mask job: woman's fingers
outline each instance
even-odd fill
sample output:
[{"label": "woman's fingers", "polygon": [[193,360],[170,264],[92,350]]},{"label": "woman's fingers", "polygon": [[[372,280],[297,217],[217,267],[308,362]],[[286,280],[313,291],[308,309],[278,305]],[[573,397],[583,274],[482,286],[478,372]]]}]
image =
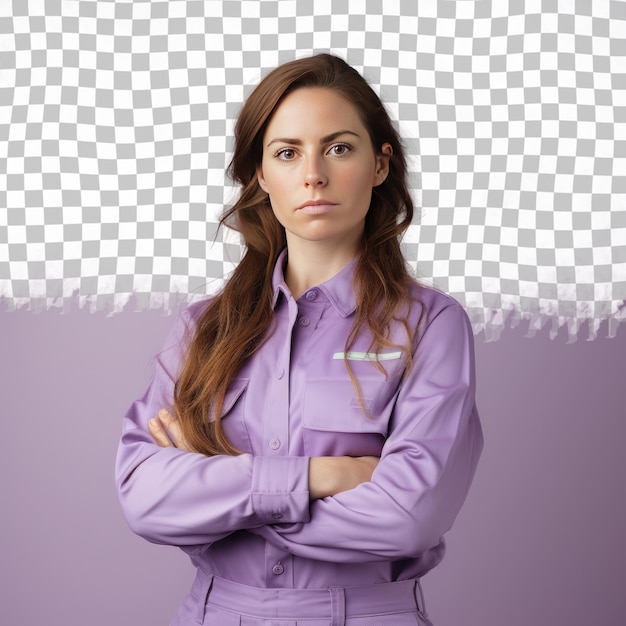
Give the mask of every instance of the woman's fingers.
[{"label": "woman's fingers", "polygon": [[164,428],[163,425],[158,417],[154,417],[148,421],[148,425],[149,431],[156,443],[161,447],[172,447],[173,445],[172,441],[167,433]]},{"label": "woman's fingers", "polygon": [[173,446],[186,451],[191,451],[190,447],[187,443],[183,434],[178,418],[165,409],[161,409],[156,417],[148,421],[149,430],[155,441],[161,447],[169,447]]}]

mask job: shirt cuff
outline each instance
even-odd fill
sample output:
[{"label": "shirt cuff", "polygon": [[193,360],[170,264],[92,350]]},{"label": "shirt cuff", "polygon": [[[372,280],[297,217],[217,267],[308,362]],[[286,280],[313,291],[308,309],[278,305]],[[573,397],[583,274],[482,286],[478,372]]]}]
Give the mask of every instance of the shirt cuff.
[{"label": "shirt cuff", "polygon": [[273,524],[306,522],[310,522],[308,480],[309,457],[278,457],[256,456],[253,463],[252,484],[252,506],[256,515],[261,522]]}]

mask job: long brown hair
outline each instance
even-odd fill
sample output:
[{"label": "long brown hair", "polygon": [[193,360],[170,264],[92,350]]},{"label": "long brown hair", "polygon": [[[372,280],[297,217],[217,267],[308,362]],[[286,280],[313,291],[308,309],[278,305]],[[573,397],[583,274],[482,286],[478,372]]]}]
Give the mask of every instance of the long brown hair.
[{"label": "long brown hair", "polygon": [[[337,92],[355,107],[368,131],[375,152],[379,154],[384,143],[391,144],[393,151],[386,180],[373,190],[371,204],[366,217],[361,252],[355,269],[354,284],[358,302],[353,326],[346,342],[346,352],[362,329],[368,328],[372,336],[371,349],[394,345],[389,338],[390,325],[402,312],[409,300],[407,286],[411,281],[398,240],[412,221],[413,205],[407,182],[407,163],[400,139],[380,99],[359,73],[340,58],[329,54],[320,54],[289,62],[276,68],[263,79],[244,103],[234,129],[235,147],[228,174],[241,188],[239,199],[221,217],[220,224],[240,232],[245,244],[244,255],[221,292],[210,303],[200,317],[188,350],[187,358],[175,388],[174,406],[188,444],[197,451],[209,455],[238,453],[224,434],[220,420],[225,394],[230,383],[246,361],[270,335],[273,317],[272,298],[272,275],[277,258],[286,245],[285,231],[274,215],[267,195],[257,183],[257,168],[262,161],[264,132],[274,112],[288,93],[303,87],[323,87]],[[410,367],[410,334],[405,315],[400,317],[407,331],[407,345],[403,347]]]}]

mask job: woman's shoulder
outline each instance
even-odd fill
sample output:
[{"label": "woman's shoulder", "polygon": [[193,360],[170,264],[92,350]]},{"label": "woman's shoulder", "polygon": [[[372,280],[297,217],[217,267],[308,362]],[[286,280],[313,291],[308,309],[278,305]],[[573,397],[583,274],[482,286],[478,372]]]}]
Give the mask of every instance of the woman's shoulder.
[{"label": "woman's shoulder", "polygon": [[210,304],[215,300],[215,296],[211,296],[189,303],[182,311],[182,316],[191,323],[195,324],[202,315],[207,309]]},{"label": "woman's shoulder", "polygon": [[417,307],[421,315],[428,314],[430,317],[436,315],[445,309],[451,307],[458,308],[464,311],[462,304],[449,294],[433,286],[428,285],[416,280],[412,280],[409,286],[409,299],[413,308]]},{"label": "woman's shoulder", "polygon": [[465,307],[457,300],[449,294],[437,288],[418,281],[413,281],[409,288],[409,299],[410,303],[409,316],[409,325],[415,329],[418,338],[422,336],[431,325],[440,329],[465,328],[465,332],[473,332],[471,329],[472,325]]},{"label": "woman's shoulder", "polygon": [[464,336],[470,338],[473,334],[472,324],[466,310],[462,304],[449,294],[437,288],[416,281],[410,287],[410,303],[409,324],[415,331],[414,339],[415,345],[419,344],[430,329],[430,333],[435,333],[439,336]]},{"label": "woman's shoulder", "polygon": [[195,325],[201,317],[207,310],[212,303],[220,296],[221,292],[218,292],[205,296],[182,305],[179,311],[179,317],[186,325]]},{"label": "woman's shoulder", "polygon": [[[196,331],[198,321],[207,308],[214,299],[214,296],[181,305],[177,312],[173,312],[174,320],[166,337],[161,351],[159,354],[163,356],[171,352],[176,355],[185,351],[193,337]],[[180,356],[175,356],[171,358],[177,359]]]},{"label": "woman's shoulder", "polygon": [[165,342],[165,346],[172,346],[182,344],[187,344],[195,332],[199,320],[210,304],[215,298],[215,296],[205,298],[188,303],[182,304],[178,310],[173,312],[174,319],[168,335]]}]

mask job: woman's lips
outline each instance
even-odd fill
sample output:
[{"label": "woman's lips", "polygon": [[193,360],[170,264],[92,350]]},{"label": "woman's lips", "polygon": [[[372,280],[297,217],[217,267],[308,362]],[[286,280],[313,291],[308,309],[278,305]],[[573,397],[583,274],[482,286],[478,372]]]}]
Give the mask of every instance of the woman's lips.
[{"label": "woman's lips", "polygon": [[326,213],[330,211],[337,204],[329,203],[318,203],[314,204],[307,204],[299,208],[298,210],[306,214],[314,215]]}]

